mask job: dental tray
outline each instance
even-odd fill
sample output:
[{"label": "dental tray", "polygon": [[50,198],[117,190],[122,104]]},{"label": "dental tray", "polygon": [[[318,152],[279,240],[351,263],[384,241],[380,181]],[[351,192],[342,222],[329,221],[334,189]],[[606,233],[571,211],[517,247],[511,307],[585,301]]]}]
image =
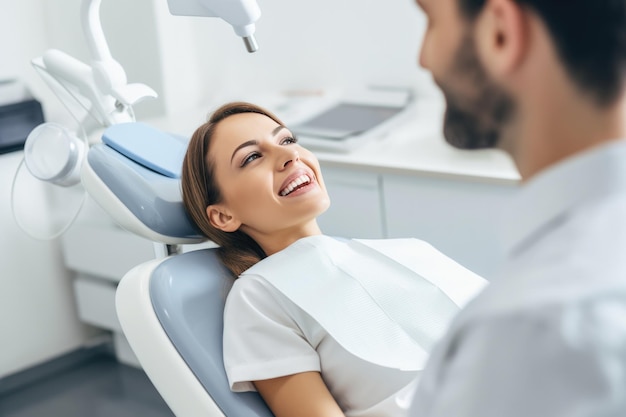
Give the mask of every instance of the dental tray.
[{"label": "dental tray", "polygon": [[349,103],[340,102],[320,113],[303,123],[293,127],[293,130],[298,134],[318,137],[323,139],[339,141],[344,140],[352,136],[360,135],[376,127],[385,122],[402,111],[403,107]]},{"label": "dental tray", "polygon": [[399,88],[369,87],[330,95],[294,103],[292,107],[286,106],[291,112],[289,127],[298,138],[303,146],[325,151],[348,152],[363,145],[368,141],[383,138],[395,127],[402,123],[412,115],[413,94],[410,89]]},{"label": "dental tray", "polygon": [[106,129],[102,137],[104,143],[130,159],[158,173],[171,178],[180,178],[183,158],[187,148],[187,144],[183,138],[166,133],[143,123],[138,122],[114,124]]}]

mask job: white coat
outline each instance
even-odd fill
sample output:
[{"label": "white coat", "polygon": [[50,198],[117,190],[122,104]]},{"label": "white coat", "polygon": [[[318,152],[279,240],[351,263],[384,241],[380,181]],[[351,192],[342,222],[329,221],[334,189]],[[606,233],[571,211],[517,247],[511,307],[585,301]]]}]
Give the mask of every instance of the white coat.
[{"label": "white coat", "polygon": [[626,416],[626,141],[617,141],[571,158],[539,174],[527,184],[513,204],[503,231],[503,239],[509,255],[501,274],[457,316],[446,336],[435,348],[421,378],[410,413],[414,417],[539,417]]}]

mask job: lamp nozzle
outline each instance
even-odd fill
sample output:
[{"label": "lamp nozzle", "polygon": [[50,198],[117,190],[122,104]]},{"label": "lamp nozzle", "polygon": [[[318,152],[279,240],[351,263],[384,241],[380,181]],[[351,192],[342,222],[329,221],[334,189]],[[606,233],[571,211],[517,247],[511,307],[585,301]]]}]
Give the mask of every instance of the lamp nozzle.
[{"label": "lamp nozzle", "polygon": [[258,45],[254,36],[254,35],[250,34],[252,35],[242,37],[247,50],[249,53],[253,53],[257,51],[258,49]]}]

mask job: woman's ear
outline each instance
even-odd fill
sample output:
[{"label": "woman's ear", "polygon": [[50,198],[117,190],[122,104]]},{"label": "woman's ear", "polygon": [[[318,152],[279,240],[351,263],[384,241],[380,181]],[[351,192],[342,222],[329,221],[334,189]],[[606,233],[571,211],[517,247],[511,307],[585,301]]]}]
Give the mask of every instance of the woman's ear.
[{"label": "woman's ear", "polygon": [[228,209],[221,205],[215,204],[216,205],[211,205],[206,208],[206,213],[210,222],[212,226],[222,231],[227,232],[233,232],[239,229],[241,222],[234,216],[230,213]]}]

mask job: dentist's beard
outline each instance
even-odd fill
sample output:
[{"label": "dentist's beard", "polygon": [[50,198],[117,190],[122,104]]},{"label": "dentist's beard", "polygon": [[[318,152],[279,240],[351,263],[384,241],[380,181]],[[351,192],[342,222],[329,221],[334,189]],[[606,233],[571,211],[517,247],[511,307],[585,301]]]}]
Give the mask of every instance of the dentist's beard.
[{"label": "dentist's beard", "polygon": [[498,147],[500,143],[503,129],[509,120],[514,116],[515,104],[513,98],[490,79],[479,59],[471,36],[467,33],[455,55],[452,71],[449,79],[457,78],[468,84],[463,90],[468,93],[452,92],[452,87],[440,84],[447,103],[444,119],[444,135],[448,143],[458,148],[465,149],[477,149]]}]

